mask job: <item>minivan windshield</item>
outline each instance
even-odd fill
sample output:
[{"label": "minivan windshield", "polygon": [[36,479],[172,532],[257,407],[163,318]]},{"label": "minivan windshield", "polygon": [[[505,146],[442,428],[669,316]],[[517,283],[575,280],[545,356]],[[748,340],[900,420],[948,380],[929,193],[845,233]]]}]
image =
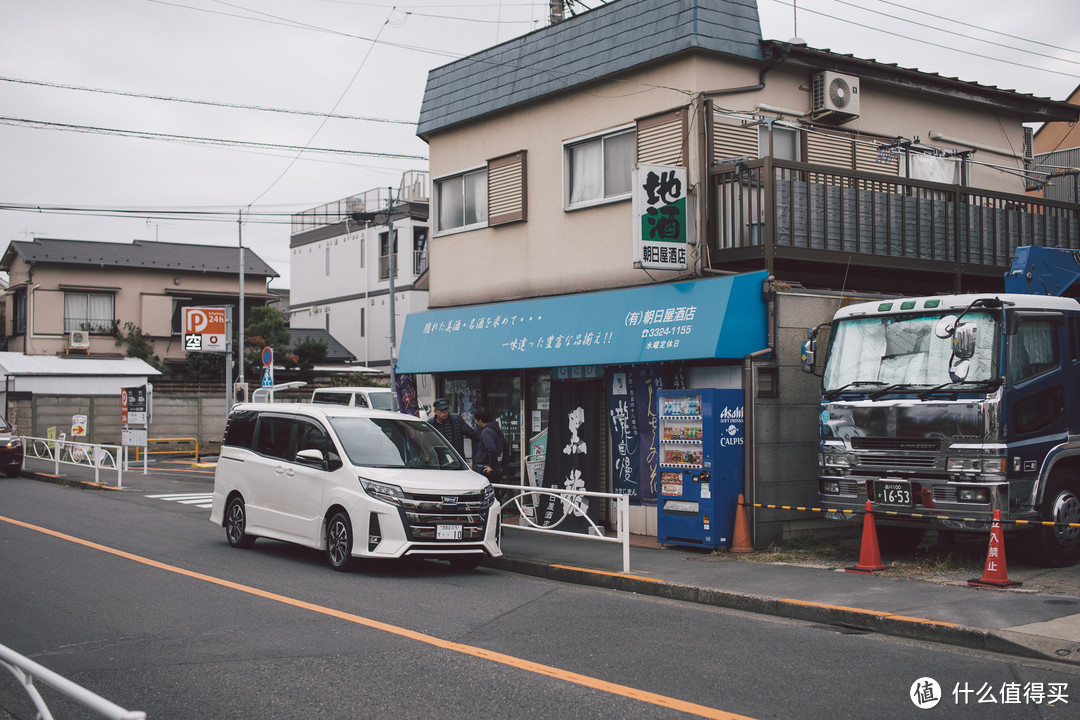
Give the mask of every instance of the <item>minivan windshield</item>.
[{"label": "minivan windshield", "polygon": [[329,421],[342,444],[343,448],[351,463],[357,466],[388,468],[409,468],[451,470],[463,470],[469,468],[465,462],[436,430],[425,423],[416,421],[381,418],[355,417],[330,417]]}]

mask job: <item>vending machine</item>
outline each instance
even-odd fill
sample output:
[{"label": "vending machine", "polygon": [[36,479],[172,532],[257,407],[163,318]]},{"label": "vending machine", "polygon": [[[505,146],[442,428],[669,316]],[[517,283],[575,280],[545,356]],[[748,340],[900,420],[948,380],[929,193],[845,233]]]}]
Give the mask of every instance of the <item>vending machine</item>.
[{"label": "vending machine", "polygon": [[657,531],[659,543],[712,548],[731,547],[738,496],[742,490],[744,459],[744,395],[740,389],[698,389],[694,390],[662,390],[658,395],[659,434]]}]

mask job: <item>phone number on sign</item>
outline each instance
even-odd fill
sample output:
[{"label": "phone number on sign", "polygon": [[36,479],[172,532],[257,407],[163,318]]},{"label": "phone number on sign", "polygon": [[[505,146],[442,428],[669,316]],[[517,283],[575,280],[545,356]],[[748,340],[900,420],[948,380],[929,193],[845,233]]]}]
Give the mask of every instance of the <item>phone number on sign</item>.
[{"label": "phone number on sign", "polygon": [[682,326],[659,328],[649,328],[643,329],[641,338],[662,337],[673,335],[687,335],[691,334],[693,325],[680,325]]}]

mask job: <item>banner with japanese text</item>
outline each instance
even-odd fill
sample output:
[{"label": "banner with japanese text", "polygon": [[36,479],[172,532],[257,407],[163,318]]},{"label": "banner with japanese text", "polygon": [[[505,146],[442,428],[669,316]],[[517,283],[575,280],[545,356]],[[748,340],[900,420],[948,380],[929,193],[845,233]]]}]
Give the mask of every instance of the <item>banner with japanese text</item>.
[{"label": "banner with japanese text", "polygon": [[[543,483],[544,487],[597,492],[601,491],[601,435],[605,422],[601,414],[601,394],[603,390],[600,381],[552,382],[549,415],[549,433]],[[543,496],[538,511],[538,524],[576,532],[587,532],[589,527],[584,518],[585,514],[596,520],[599,510],[595,500],[580,496]]]},{"label": "banner with japanese text", "polygon": [[634,391],[633,373],[629,368],[612,370],[606,377],[609,427],[612,440],[613,482],[613,492],[627,495],[632,503],[640,501],[639,482],[640,471],[639,464],[639,437],[637,421],[636,398]]}]

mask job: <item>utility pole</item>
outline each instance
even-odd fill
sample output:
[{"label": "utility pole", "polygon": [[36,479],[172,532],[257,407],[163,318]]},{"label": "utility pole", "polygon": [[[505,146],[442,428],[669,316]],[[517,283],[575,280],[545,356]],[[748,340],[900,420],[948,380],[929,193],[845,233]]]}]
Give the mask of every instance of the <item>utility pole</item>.
[{"label": "utility pole", "polygon": [[[242,242],[242,209],[238,214],[239,261],[239,344],[238,383],[245,383],[244,365],[245,357],[245,322],[244,309],[245,297],[244,293],[245,275],[245,254]],[[231,387],[228,392],[232,393]]]},{"label": "utility pole", "polygon": [[394,233],[393,216],[393,187],[388,189],[387,219],[389,252],[389,310],[390,316],[389,320],[390,340],[390,378],[392,394],[392,409],[398,410],[397,388],[396,381],[396,322],[395,299],[395,282],[397,245]]}]

